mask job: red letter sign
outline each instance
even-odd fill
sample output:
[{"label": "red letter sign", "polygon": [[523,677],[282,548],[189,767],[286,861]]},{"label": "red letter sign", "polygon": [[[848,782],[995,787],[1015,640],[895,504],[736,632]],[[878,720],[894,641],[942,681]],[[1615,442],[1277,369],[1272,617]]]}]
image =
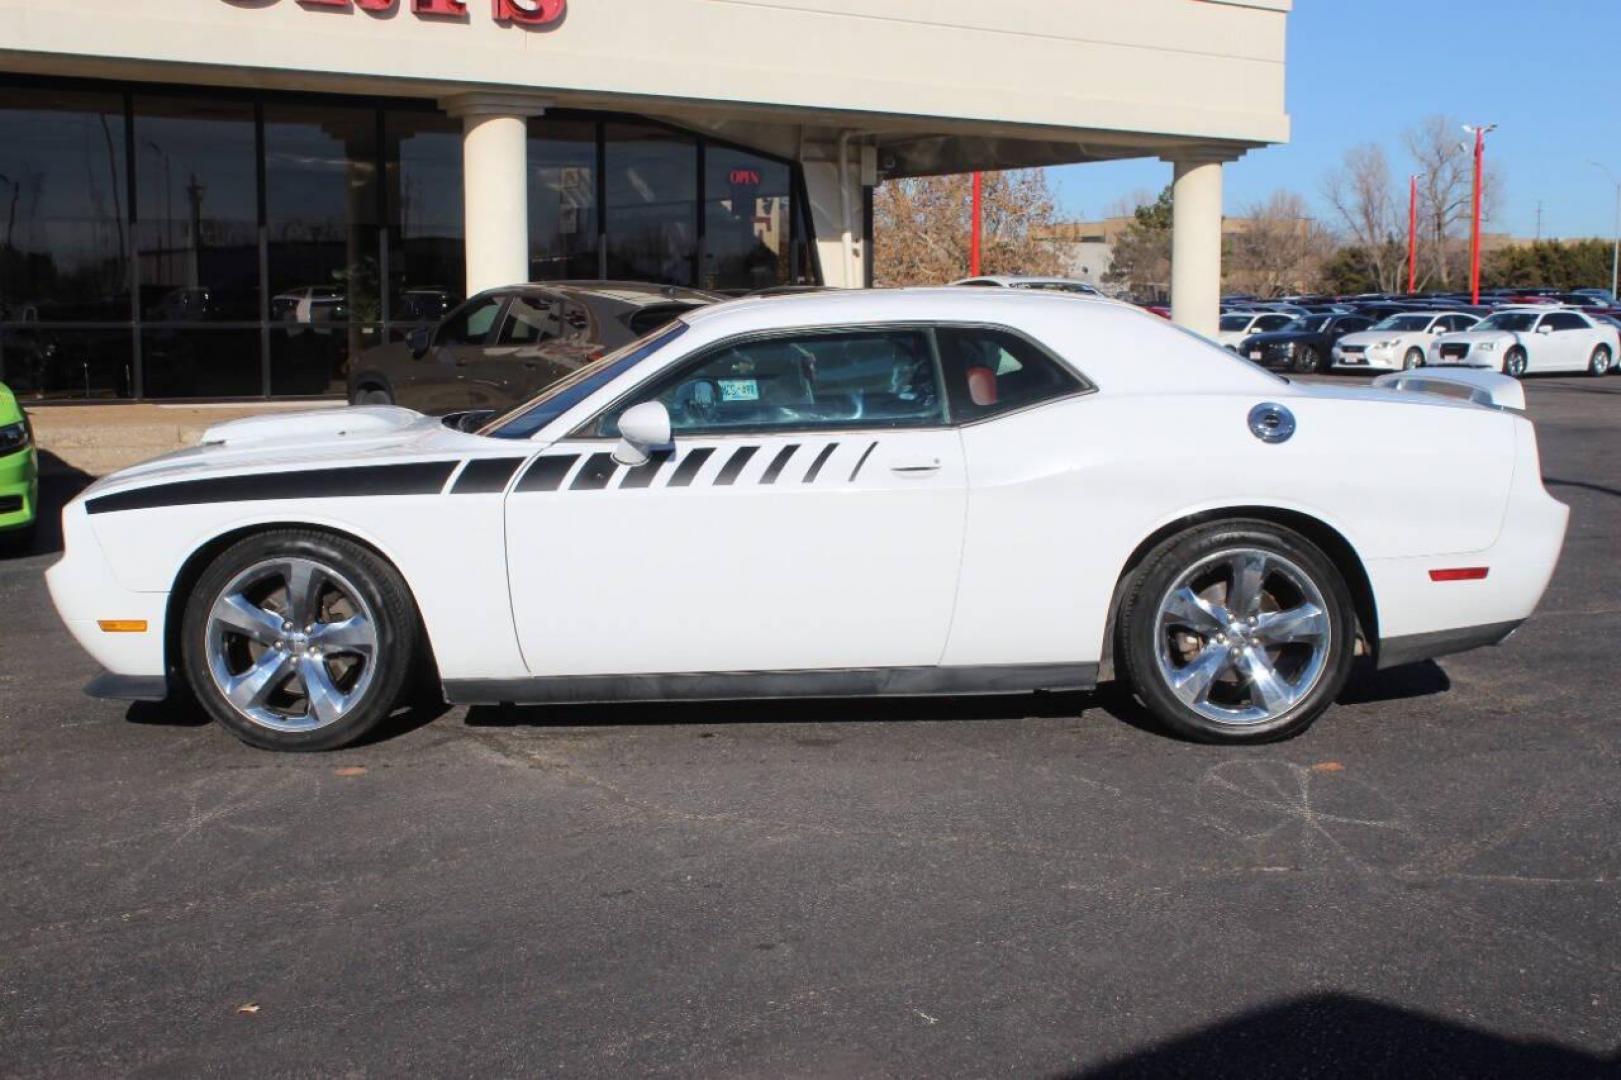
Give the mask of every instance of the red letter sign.
[{"label": "red letter sign", "polygon": [[419,16],[442,16],[459,18],[465,16],[466,12],[465,0],[412,0],[412,11]]},{"label": "red letter sign", "polygon": [[526,25],[545,25],[561,19],[566,9],[566,0],[493,0],[493,17],[498,22],[508,22]]}]

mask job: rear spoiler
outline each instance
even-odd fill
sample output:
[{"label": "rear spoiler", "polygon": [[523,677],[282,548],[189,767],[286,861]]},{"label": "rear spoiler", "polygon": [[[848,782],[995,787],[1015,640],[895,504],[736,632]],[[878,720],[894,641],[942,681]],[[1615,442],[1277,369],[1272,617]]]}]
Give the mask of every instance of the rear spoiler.
[{"label": "rear spoiler", "polygon": [[1488,369],[1459,366],[1429,366],[1380,376],[1373,381],[1373,386],[1392,390],[1428,394],[1468,401],[1487,406],[1524,412],[1525,406],[1524,388],[1519,380]]}]

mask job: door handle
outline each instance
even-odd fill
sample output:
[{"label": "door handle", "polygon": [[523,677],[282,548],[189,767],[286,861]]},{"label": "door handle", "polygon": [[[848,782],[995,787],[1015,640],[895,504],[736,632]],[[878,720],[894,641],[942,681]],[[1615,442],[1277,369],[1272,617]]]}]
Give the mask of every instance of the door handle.
[{"label": "door handle", "polygon": [[900,460],[891,464],[890,469],[893,473],[911,476],[923,476],[939,472],[943,466],[940,458],[917,458]]}]

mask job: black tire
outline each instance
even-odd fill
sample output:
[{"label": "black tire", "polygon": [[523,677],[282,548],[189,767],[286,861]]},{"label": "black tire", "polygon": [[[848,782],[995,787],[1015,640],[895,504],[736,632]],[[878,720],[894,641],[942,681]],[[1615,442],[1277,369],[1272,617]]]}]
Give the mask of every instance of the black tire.
[{"label": "black tire", "polygon": [[1507,351],[1504,358],[1502,370],[1504,374],[1517,379],[1525,378],[1528,361],[1526,352],[1522,346],[1514,346]]},{"label": "black tire", "polygon": [[1295,372],[1302,374],[1313,374],[1319,372],[1322,367],[1321,352],[1314,346],[1308,345],[1303,347],[1294,364]]},{"label": "black tire", "polygon": [[[202,574],[185,603],[180,642],[182,669],[190,690],[211,716],[241,740],[256,747],[281,751],[322,751],[340,748],[360,739],[388,717],[406,694],[423,645],[419,617],[406,585],[391,565],[369,550],[349,540],[315,530],[281,529],[253,535],[236,543],[217,556]],[[376,645],[369,684],[348,710],[328,725],[301,731],[280,731],[253,720],[229,701],[210,668],[208,624],[216,600],[237,577],[257,565],[284,558],[307,560],[339,576],[356,591],[368,610],[375,628]]]},{"label": "black tire", "polygon": [[[1205,743],[1250,744],[1278,741],[1299,735],[1338,698],[1350,673],[1355,652],[1357,626],[1354,606],[1343,576],[1328,557],[1305,537],[1287,528],[1259,520],[1233,520],[1196,527],[1163,542],[1145,559],[1127,590],[1119,613],[1116,649],[1126,681],[1148,710],[1175,735]],[[1223,554],[1240,550],[1256,550],[1285,559],[1292,569],[1304,573],[1324,599],[1329,635],[1318,674],[1292,705],[1267,719],[1239,724],[1214,720],[1181,701],[1171,687],[1160,661],[1160,607],[1180,578]],[[1273,663],[1285,663],[1281,649]],[[1207,643],[1217,654],[1226,650]]]},{"label": "black tire", "polygon": [[1424,352],[1420,349],[1415,347],[1408,350],[1404,357],[1403,370],[1413,370],[1425,366],[1425,357]]},{"label": "black tire", "polygon": [[1608,346],[1602,344],[1595,347],[1589,363],[1588,374],[1594,377],[1600,377],[1609,373],[1612,363],[1612,356]]},{"label": "black tire", "polygon": [[365,384],[357,388],[350,403],[357,406],[366,405],[390,405],[394,404],[393,396],[387,388],[376,384]]}]

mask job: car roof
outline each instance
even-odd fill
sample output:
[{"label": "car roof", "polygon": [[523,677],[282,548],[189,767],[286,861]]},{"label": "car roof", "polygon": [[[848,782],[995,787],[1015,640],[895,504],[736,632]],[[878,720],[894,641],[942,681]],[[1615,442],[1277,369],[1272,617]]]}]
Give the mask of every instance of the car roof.
[{"label": "car roof", "polygon": [[634,306],[649,306],[662,303],[677,302],[705,304],[718,302],[724,297],[688,287],[627,281],[565,279],[553,281],[538,281],[490,291],[496,292],[517,291],[534,293],[549,292],[583,296],[594,296]]},{"label": "car roof", "polygon": [[1008,287],[1037,284],[1052,284],[1075,285],[1094,290],[1098,287],[1088,282],[1056,276],[996,275],[982,275],[963,279],[951,283],[952,287],[986,282]]}]

